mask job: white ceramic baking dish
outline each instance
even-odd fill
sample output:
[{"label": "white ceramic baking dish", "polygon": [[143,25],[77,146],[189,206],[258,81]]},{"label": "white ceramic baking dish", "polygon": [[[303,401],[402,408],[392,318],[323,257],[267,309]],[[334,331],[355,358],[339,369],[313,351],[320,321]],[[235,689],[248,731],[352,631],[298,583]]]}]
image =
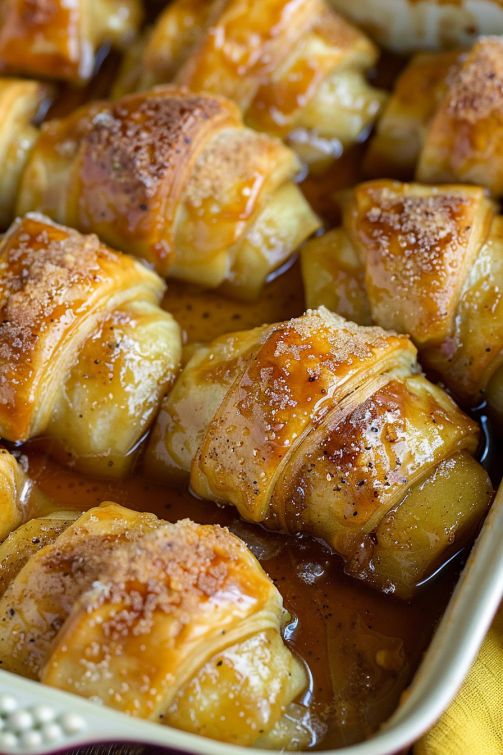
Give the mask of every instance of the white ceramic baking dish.
[{"label": "white ceramic baking dish", "polygon": [[503,0],[329,0],[334,8],[366,29],[373,38],[381,45],[400,52],[429,48],[434,49],[455,46],[469,45],[479,34],[503,34]]},{"label": "white ceramic baking dish", "polygon": [[[337,750],[337,755],[388,755],[401,752],[432,726],[454,697],[473,661],[503,595],[503,488],[502,484],[439,626],[418,671],[399,708],[374,736],[366,742]],[[4,755],[54,753],[63,749],[100,743],[123,742],[154,745],[170,753],[189,753],[195,755],[259,755],[264,751],[222,744],[156,724],[136,720],[76,697],[0,670],[0,753]],[[334,7],[366,28],[380,44],[401,51],[427,47],[432,48],[468,43],[478,34],[503,32],[503,0],[360,0],[329,0]]]},{"label": "white ceramic baking dish", "polygon": [[[400,752],[431,727],[451,701],[466,675],[503,596],[503,488],[502,484],[439,626],[420,667],[398,710],[371,739],[363,743],[337,750],[337,755],[387,755]],[[21,678],[6,672],[0,672],[0,752],[7,754],[49,753],[65,748],[98,743],[123,742],[151,744],[173,753],[189,753],[193,755],[257,755],[263,751],[226,745],[156,724],[137,720],[70,695]]]}]

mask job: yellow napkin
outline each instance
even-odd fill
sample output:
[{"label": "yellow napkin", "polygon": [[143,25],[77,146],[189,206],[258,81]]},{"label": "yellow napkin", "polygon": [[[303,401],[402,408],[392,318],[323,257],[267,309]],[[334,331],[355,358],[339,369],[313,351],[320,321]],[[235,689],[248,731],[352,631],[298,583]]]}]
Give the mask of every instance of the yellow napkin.
[{"label": "yellow napkin", "polygon": [[481,649],[478,657],[456,698],[432,730],[419,741],[414,750],[415,755],[503,755],[503,606],[501,606]]}]

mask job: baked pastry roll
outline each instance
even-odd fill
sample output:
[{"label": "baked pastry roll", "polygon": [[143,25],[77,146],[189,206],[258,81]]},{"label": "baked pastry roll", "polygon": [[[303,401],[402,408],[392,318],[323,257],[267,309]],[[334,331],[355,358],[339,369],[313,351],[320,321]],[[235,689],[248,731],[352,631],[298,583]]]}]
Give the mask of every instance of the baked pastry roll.
[{"label": "baked pastry roll", "polygon": [[480,402],[485,394],[497,412],[503,412],[503,221],[481,188],[461,185],[428,186],[381,180],[361,184],[352,191],[345,204],[344,226],[306,245],[301,255],[307,302],[311,306],[325,305],[361,323],[377,322],[383,327],[409,333],[420,349],[422,363],[437,374],[463,402],[474,405]]},{"label": "baked pastry roll", "polygon": [[131,465],[134,455],[130,454],[152,421],[160,399],[173,380],[180,360],[181,346],[179,328],[170,315],[158,306],[165,288],[159,277],[136,260],[106,247],[94,236],[83,236],[76,231],[57,225],[39,214],[29,214],[15,222],[0,243],[0,436],[17,443],[42,434],[54,440],[53,449],[83,469],[98,474],[121,474]]},{"label": "baked pastry roll", "polygon": [[351,4],[346,0],[330,0],[331,5],[366,30],[379,44],[396,51],[405,53],[417,50],[450,48],[468,46],[478,35],[503,33],[503,8],[498,0],[380,0],[377,11],[373,0],[360,0]]},{"label": "baked pastry roll", "polygon": [[359,140],[369,130],[380,110],[386,95],[367,84],[365,76],[377,60],[378,49],[358,30],[328,8],[324,0],[266,0],[254,5],[247,0],[175,0],[163,12],[145,39],[127,57],[116,88],[118,94],[136,88],[143,89],[173,80],[198,92],[205,91],[228,96],[240,106],[248,125],[286,139],[309,164],[324,166],[340,154],[341,149]]},{"label": "baked pastry roll", "polygon": [[101,45],[106,43],[123,47],[129,42],[138,28],[141,20],[141,6],[139,0],[77,0],[70,2],[63,0],[3,0],[0,12],[0,67],[12,72],[78,82],[84,81],[90,78],[94,70],[96,53]]},{"label": "baked pastry roll", "polygon": [[[191,489],[199,496],[236,507],[243,518],[289,533],[305,532],[323,539],[346,560],[346,571],[380,588],[407,598],[438,563],[455,541],[458,547],[481,517],[489,501],[490,484],[485,472],[472,457],[478,446],[478,428],[443,391],[427,381],[417,370],[416,351],[409,339],[377,328],[363,328],[321,308],[286,322],[220,338],[194,353],[165,401],[146,452],[148,471],[166,478],[190,476]],[[440,507],[434,505],[440,483],[452,486],[452,496]],[[395,521],[407,522],[381,543],[378,532],[386,529]],[[463,479],[475,479],[476,485],[464,487]]]},{"label": "baked pastry roll", "polygon": [[368,173],[373,176],[386,176],[409,179],[415,175],[417,180],[427,182],[464,182],[486,186],[496,197],[503,193],[503,39],[489,36],[478,41],[470,52],[421,55],[414,59],[398,80],[395,91],[388,103],[369,149],[366,166]]},{"label": "baked pastry roll", "polygon": [[0,228],[5,229],[12,220],[21,177],[29,155],[38,137],[38,130],[34,122],[44,105],[48,103],[51,93],[50,88],[38,82],[13,78],[0,78],[0,115],[2,126],[0,133],[0,158],[2,169],[0,180]]},{"label": "baked pastry roll", "polygon": [[0,601],[0,655],[2,667],[97,701],[134,716],[153,720],[224,741],[246,746],[285,733],[278,746],[299,747],[308,743],[300,725],[284,724],[289,705],[307,684],[303,668],[285,645],[280,632],[288,619],[280,594],[245,544],[224,528],[184,520],[174,524],[109,503],[86,512],[57,532],[14,573]]},{"label": "baked pastry roll", "polygon": [[165,87],[146,93],[134,94],[115,102],[102,102],[86,105],[66,118],[45,123],[24,175],[18,203],[19,214],[35,208],[79,230],[95,232],[109,244],[148,260],[159,272],[210,287],[222,286],[243,297],[255,297],[270,272],[280,266],[320,223],[292,180],[300,167],[297,158],[281,141],[243,127],[237,107],[232,102],[213,96],[191,94],[179,88]]}]

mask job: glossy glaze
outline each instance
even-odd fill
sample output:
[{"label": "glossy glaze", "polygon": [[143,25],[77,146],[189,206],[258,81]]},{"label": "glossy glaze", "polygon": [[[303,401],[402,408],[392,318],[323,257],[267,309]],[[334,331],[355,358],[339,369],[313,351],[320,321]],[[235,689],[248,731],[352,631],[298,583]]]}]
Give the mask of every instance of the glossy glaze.
[{"label": "glossy glaze", "polygon": [[76,82],[89,79],[93,73],[96,53],[100,44],[107,42],[125,44],[139,27],[142,13],[138,0],[61,0],[7,0],[2,7],[2,20],[0,32],[0,66],[11,72],[68,80]]}]

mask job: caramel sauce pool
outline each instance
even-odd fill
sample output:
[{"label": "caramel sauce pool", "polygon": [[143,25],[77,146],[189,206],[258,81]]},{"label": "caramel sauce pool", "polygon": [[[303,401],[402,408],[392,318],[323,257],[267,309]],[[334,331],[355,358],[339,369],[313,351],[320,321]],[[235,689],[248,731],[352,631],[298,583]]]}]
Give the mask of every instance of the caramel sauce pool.
[{"label": "caramel sauce pool", "polygon": [[[85,510],[108,499],[141,511],[151,511],[170,522],[186,517],[201,523],[218,523],[229,527],[246,541],[280,590],[291,618],[285,632],[285,640],[306,666],[310,683],[301,700],[310,709],[311,748],[320,750],[352,744],[368,737],[387,719],[399,703],[401,694],[410,682],[446,605],[459,574],[460,558],[455,559],[409,603],[376,592],[344,575],[341,559],[312,538],[277,535],[239,520],[234,509],[195,499],[187,492],[158,485],[138,473],[124,481],[104,481],[91,479],[59,465],[51,459],[42,441],[36,441],[19,449],[27,458],[30,475],[54,502],[54,508]],[[207,341],[221,334],[300,315],[305,309],[299,265],[295,261],[268,284],[261,298],[256,303],[239,303],[176,281],[170,281],[163,305],[180,322],[186,342]],[[302,184],[306,195],[329,226],[335,222],[333,192],[358,182],[361,147],[346,153],[326,177],[310,177]],[[50,116],[63,115],[90,97],[103,97],[116,69],[116,60],[105,60],[101,76],[92,86],[79,90],[62,89],[62,95],[49,112]],[[378,83],[389,85],[397,68],[397,62],[391,58],[377,74]]]},{"label": "caramel sauce pool", "polygon": [[[378,593],[344,575],[340,558],[332,554],[320,543],[310,538],[277,535],[239,520],[234,509],[195,499],[187,492],[158,485],[139,474],[123,481],[103,481],[87,478],[52,461],[40,440],[21,449],[28,458],[30,475],[54,502],[54,508],[85,510],[108,499],[139,510],[155,512],[159,517],[172,521],[187,517],[201,523],[217,523],[228,526],[248,543],[280,590],[291,618],[284,635],[292,650],[305,662],[310,684],[302,699],[310,711],[313,749],[325,749],[357,742],[369,736],[396,708],[403,690],[410,681],[450,595],[457,576],[454,570],[449,570],[409,604]],[[252,304],[236,303],[213,292],[203,292],[185,284],[170,281],[164,304],[181,324],[187,341],[208,340],[222,333],[252,327],[263,322],[285,319],[302,313],[304,302],[299,267],[296,263],[269,283],[260,301]]]}]

